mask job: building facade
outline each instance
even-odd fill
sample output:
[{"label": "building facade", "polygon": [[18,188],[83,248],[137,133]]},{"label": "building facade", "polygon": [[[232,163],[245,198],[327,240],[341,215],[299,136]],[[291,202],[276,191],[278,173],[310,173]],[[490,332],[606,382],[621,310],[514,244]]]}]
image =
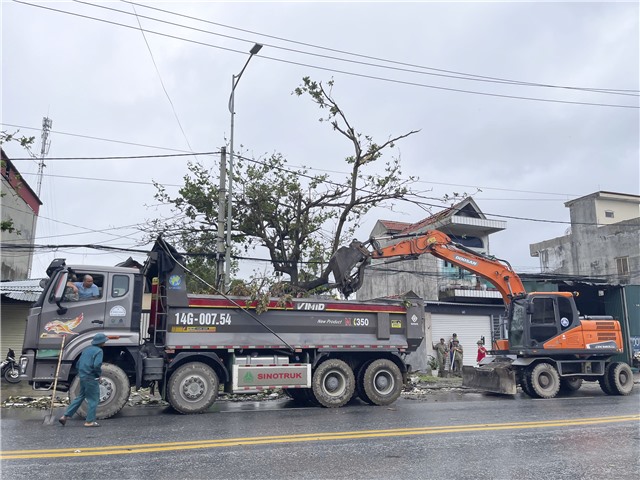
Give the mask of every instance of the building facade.
[{"label": "building facade", "polygon": [[640,284],[640,196],[620,193],[600,191],[565,203],[570,211],[571,226],[569,234],[563,236],[530,245],[530,255],[539,258],[541,273],[598,278],[613,284]]},{"label": "building facade", "polygon": [[3,229],[0,233],[0,241],[3,247],[0,269],[0,281],[17,280],[23,280],[29,277],[33,255],[32,250],[39,209],[42,204],[37,195],[21,176],[18,170],[2,149],[1,176],[1,196],[0,200],[2,205],[1,214],[2,222],[11,222],[11,227]]}]

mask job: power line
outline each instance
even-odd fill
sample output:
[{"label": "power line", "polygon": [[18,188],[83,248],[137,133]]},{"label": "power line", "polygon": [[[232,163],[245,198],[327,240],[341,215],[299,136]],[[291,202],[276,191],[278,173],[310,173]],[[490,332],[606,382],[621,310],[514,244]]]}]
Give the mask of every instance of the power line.
[{"label": "power line", "polygon": [[[436,73],[412,70],[384,65],[352,60],[288,48],[273,44],[262,43],[270,48],[322,58],[387,69],[412,73],[465,80],[533,87],[556,88],[618,95],[639,96],[632,90],[610,89],[587,87],[564,86],[529,82],[477,75],[434,68],[411,64],[344,51],[305,43],[245,30],[166,10],[125,0],[120,0],[125,3],[201,22],[275,39],[286,42],[307,46],[314,48],[362,58],[427,70],[431,70],[446,73]],[[199,32],[248,43],[255,43],[254,41],[164,20],[154,17],[139,15],[136,11],[135,16],[150,20]],[[104,9],[127,15],[134,15],[127,11],[79,0],[72,0],[77,3]]]},{"label": "power line", "polygon": [[[604,107],[632,109],[640,109],[640,106],[602,103],[573,101],[531,97],[483,92],[445,87],[387,78],[324,67],[272,57],[261,55],[261,58],[287,64],[358,77],[410,86],[477,95],[520,100],[537,101],[551,103]],[[17,3],[52,11],[78,17],[131,29],[138,30],[138,28],[128,25],[108,20],[90,16],[30,3],[19,0],[12,0]],[[146,29],[142,29],[147,33],[183,41],[207,47],[219,49],[236,53],[244,54],[246,53],[238,50],[182,37]]]},{"label": "power line", "polygon": [[[73,161],[80,160],[84,161],[91,160],[122,160],[137,159],[160,158],[183,157],[198,155],[206,156],[213,155],[219,155],[221,151],[217,151],[213,152],[201,152],[197,153],[195,152],[183,154],[173,154],[151,155],[123,156],[113,156],[91,157],[52,157],[47,159],[47,161]],[[11,158],[11,162],[16,161],[32,160],[28,157],[24,157],[20,158]]]},{"label": "power line", "polygon": [[[105,138],[65,132],[54,130],[50,130],[51,133],[55,133],[57,135],[62,135],[88,139],[134,146],[170,151],[180,152],[192,155],[191,152],[184,150],[145,144],[143,144],[125,141],[110,139]],[[4,126],[21,129],[32,130],[40,130],[40,128],[31,127],[0,122]]]},{"label": "power line", "polygon": [[[560,193],[556,192],[549,192],[513,189],[495,187],[478,185],[460,184],[419,180],[418,180],[415,183],[419,183],[448,186],[471,188],[476,188],[484,190],[491,190],[524,193],[547,195],[553,195],[565,197],[577,197],[579,194],[565,192]],[[52,133],[109,142],[160,149],[185,153],[184,156],[197,155],[217,155],[221,152],[189,152],[182,150],[142,144],[136,144],[129,142],[78,134],[51,130]],[[290,166],[294,168],[301,168],[319,172],[341,174],[341,175],[349,173],[347,172],[295,165]],[[21,128],[29,130],[40,130],[37,128],[12,124],[2,123],[3,125],[15,128]],[[65,157],[61,159],[76,160],[85,159],[90,157]],[[145,182],[139,182],[112,180],[125,183],[134,183],[149,184]],[[92,157],[96,159],[110,159],[103,157]],[[91,178],[83,177],[76,177],[82,179],[92,180]],[[120,158],[135,158],[132,156],[124,156]],[[147,158],[161,157],[152,155]],[[179,185],[164,184],[170,186],[181,186]],[[25,160],[25,158],[21,158],[18,160]],[[65,177],[69,179],[75,177]],[[92,179],[95,180],[104,180],[102,179]],[[55,175],[46,175],[50,177]]]},{"label": "power line", "polygon": [[135,9],[135,5],[132,5],[133,10],[143,38],[146,45],[149,53],[156,72],[157,74],[164,92],[169,102],[175,118],[190,151],[193,151],[189,141],[181,123],[174,105],[172,100],[166,88],[160,72],[156,62],[154,56],[143,29],[139,18]]}]

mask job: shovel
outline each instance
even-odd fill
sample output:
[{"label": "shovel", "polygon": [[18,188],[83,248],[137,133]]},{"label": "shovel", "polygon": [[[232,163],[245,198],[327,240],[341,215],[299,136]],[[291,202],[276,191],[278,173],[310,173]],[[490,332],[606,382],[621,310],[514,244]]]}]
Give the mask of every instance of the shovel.
[{"label": "shovel", "polygon": [[54,414],[54,404],[59,373],[63,352],[65,341],[66,335],[63,335],[62,340],[61,347],[54,379],[53,391],[51,399],[50,413],[45,416],[43,424],[46,425],[52,425],[56,424],[57,420]]}]

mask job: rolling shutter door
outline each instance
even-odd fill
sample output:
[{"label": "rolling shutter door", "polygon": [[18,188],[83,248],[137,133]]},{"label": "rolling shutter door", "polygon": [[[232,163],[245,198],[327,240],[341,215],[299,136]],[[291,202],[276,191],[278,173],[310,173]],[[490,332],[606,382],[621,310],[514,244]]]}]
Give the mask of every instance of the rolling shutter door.
[{"label": "rolling shutter door", "polygon": [[2,304],[2,317],[0,327],[1,331],[0,338],[0,355],[2,361],[6,356],[9,348],[13,349],[17,359],[21,356],[27,317],[29,309],[29,303],[24,305]]},{"label": "rolling shutter door", "polygon": [[[485,338],[485,346],[490,349],[491,337],[491,316],[452,315],[448,314],[432,314],[432,338],[434,343],[439,342],[440,338],[444,338],[447,345],[453,333],[457,333],[459,339],[464,351],[463,365],[468,365],[472,366],[476,364],[477,350],[477,342],[483,335]],[[435,354],[432,350],[431,354],[435,356]]]}]

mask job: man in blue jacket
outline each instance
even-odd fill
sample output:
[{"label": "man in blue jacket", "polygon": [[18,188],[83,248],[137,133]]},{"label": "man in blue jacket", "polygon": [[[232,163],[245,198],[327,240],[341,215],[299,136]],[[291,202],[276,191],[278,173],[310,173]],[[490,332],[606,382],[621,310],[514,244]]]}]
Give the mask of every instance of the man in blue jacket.
[{"label": "man in blue jacket", "polygon": [[104,334],[98,333],[93,338],[92,345],[83,351],[77,364],[78,374],[80,378],[80,391],[77,397],[72,401],[59,421],[64,426],[69,418],[73,416],[86,398],[88,409],[84,427],[97,427],[101,426],[96,422],[96,412],[99,401],[99,380],[102,370],[103,352],[101,347],[105,344],[108,339]]}]

